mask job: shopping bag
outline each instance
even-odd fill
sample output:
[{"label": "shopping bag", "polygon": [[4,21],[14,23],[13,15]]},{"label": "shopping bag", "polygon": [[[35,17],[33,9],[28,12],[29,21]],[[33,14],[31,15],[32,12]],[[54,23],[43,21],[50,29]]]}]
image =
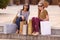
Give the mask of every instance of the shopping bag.
[{"label": "shopping bag", "polygon": [[23,27],[22,31],[23,29],[22,33],[23,35],[27,35],[27,24],[24,24]]},{"label": "shopping bag", "polygon": [[29,20],[28,27],[28,35],[31,35],[32,33],[32,20]]},{"label": "shopping bag", "polygon": [[17,25],[12,23],[8,23],[4,25],[4,33],[7,34],[11,34],[16,33],[17,27]]},{"label": "shopping bag", "polygon": [[49,21],[42,21],[40,22],[41,30],[41,35],[51,35],[51,26]]},{"label": "shopping bag", "polygon": [[22,34],[23,30],[23,25],[26,24],[26,21],[21,21],[20,24],[20,32],[18,33]]}]

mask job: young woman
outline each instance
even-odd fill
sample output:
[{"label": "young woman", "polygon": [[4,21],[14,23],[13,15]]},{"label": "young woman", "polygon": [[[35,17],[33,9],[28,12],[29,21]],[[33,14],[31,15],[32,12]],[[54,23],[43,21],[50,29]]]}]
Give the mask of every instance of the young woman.
[{"label": "young woman", "polygon": [[28,17],[30,13],[29,10],[29,5],[28,4],[24,4],[23,7],[23,9],[19,12],[17,16],[16,23],[18,27],[18,32],[20,29],[20,22],[23,21],[28,21]]},{"label": "young woman", "polygon": [[38,18],[43,21],[48,21],[49,19],[48,13],[47,10],[44,9],[44,4],[39,4],[38,7],[39,13],[38,14]]},{"label": "young woman", "polygon": [[48,12],[43,8],[45,8],[43,4],[38,4],[38,8],[39,12],[38,14],[38,18],[34,17],[33,16],[32,20],[33,32],[32,34],[34,35],[38,35],[40,31],[40,21],[48,21],[49,19]]}]

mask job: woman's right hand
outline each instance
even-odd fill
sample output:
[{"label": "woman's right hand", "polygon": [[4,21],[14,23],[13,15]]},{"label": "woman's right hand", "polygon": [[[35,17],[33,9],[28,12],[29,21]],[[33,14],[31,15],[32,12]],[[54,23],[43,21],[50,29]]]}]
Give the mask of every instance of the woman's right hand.
[{"label": "woman's right hand", "polygon": [[25,19],[23,15],[22,18],[23,21]]}]

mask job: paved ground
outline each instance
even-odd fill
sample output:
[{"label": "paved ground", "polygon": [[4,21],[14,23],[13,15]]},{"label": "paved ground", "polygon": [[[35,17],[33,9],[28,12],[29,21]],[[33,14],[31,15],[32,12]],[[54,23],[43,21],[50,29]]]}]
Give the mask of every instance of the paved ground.
[{"label": "paved ground", "polygon": [[[60,10],[59,6],[54,5],[53,7],[52,5],[50,6],[46,9],[48,11],[50,20],[51,25],[53,29],[60,29]],[[12,6],[9,6],[5,9],[0,9],[0,13],[6,13],[13,14],[17,14],[20,9],[22,9],[22,5],[18,6],[14,6],[16,5]],[[31,19],[33,17],[37,17],[38,13],[38,6],[36,5],[31,5],[30,8],[30,14],[29,19]]]}]

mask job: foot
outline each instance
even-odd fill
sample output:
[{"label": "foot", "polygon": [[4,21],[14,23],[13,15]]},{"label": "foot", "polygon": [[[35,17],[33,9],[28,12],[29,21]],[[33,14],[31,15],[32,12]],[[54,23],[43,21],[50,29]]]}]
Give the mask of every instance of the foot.
[{"label": "foot", "polygon": [[36,33],[37,32],[33,32],[32,35]]},{"label": "foot", "polygon": [[19,30],[17,30],[16,33],[19,34]]},{"label": "foot", "polygon": [[39,35],[39,32],[36,32],[31,35]]}]

